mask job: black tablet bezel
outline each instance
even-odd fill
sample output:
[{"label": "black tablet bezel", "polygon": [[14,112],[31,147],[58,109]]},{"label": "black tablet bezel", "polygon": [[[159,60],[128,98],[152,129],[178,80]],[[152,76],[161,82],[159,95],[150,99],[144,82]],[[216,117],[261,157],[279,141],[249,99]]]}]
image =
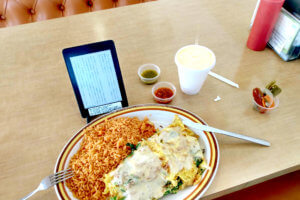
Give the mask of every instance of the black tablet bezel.
[{"label": "black tablet bezel", "polygon": [[127,107],[128,103],[124,85],[118,59],[117,54],[114,43],[111,39],[106,41],[98,42],[69,48],[63,49],[62,53],[64,58],[69,75],[76,98],[81,114],[81,115],[84,119],[92,116],[89,116],[88,109],[84,109],[83,103],[80,92],[78,86],[70,59],[71,57],[83,55],[91,53],[98,52],[106,50],[110,50],[111,52],[115,70],[117,77],[121,95],[122,97],[122,102],[121,100],[122,107]]}]

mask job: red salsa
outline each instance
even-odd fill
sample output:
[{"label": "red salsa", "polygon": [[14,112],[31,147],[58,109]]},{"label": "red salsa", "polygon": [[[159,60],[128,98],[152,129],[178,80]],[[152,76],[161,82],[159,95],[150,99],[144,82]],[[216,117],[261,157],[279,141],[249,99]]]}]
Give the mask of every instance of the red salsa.
[{"label": "red salsa", "polygon": [[[162,99],[166,99],[172,97],[174,93],[173,92],[170,88],[164,87],[160,87],[162,88],[159,88],[154,92],[155,96]],[[156,99],[157,102],[160,103],[168,103],[172,101],[172,99],[170,100],[160,100]]]}]

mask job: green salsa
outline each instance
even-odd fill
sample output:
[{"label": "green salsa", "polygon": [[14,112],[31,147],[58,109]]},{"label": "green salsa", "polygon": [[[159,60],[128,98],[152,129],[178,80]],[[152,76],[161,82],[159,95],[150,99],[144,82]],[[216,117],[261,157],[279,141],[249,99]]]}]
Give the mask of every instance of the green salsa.
[{"label": "green salsa", "polygon": [[141,76],[145,78],[153,78],[157,76],[158,74],[155,70],[149,69],[150,70],[146,70],[141,73]]}]

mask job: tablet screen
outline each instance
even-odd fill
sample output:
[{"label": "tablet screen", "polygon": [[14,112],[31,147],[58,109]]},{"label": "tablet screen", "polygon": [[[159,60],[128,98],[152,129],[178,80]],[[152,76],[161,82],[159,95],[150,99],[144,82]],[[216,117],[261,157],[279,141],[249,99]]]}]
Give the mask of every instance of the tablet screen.
[{"label": "tablet screen", "polygon": [[[76,80],[81,96],[84,108],[89,110],[90,115],[94,115],[93,112],[97,112],[95,114],[101,113],[98,106],[108,104],[114,105],[118,107],[122,107],[121,103],[122,97],[120,90],[112,56],[111,50],[105,50],[97,52],[81,55],[70,57],[70,61],[72,65]],[[94,107],[98,107],[96,111]]]}]

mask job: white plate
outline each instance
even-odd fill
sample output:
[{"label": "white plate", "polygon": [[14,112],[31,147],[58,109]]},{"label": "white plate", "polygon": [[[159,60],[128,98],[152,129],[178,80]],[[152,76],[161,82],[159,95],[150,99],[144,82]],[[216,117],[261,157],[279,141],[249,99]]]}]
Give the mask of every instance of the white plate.
[{"label": "white plate", "polygon": [[[55,168],[55,172],[57,172],[68,168],[69,162],[71,158],[78,150],[83,137],[83,130],[88,127],[102,122],[107,119],[118,117],[137,117],[142,120],[147,116],[149,120],[154,123],[156,128],[160,128],[168,126],[172,121],[175,114],[184,119],[204,124],[206,123],[198,116],[184,109],[172,106],[160,105],[141,105],[129,107],[104,115],[98,118],[84,127],[70,139],[63,149],[58,158]],[[210,168],[204,172],[201,182],[198,185],[192,186],[180,191],[176,194],[167,195],[160,200],[186,200],[199,199],[203,195],[210,185],[217,171],[219,163],[219,149],[216,137],[210,132],[204,132],[193,129],[192,130],[200,135],[200,141],[205,150],[204,156]],[[63,182],[55,186],[54,188],[59,199],[64,200],[77,200]]]}]

